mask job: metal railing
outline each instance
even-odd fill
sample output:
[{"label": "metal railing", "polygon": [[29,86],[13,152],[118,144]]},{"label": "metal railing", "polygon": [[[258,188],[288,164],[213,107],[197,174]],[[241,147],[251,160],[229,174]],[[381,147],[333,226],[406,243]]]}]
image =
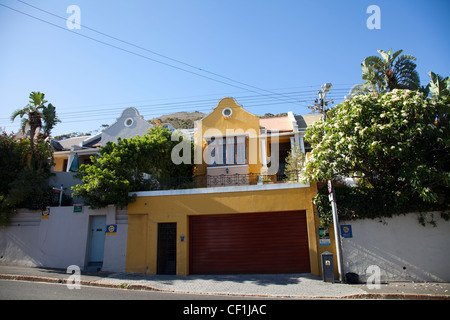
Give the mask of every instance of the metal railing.
[{"label": "metal railing", "polygon": [[204,175],[189,177],[163,178],[164,179],[152,180],[157,183],[152,183],[149,189],[154,190],[181,189],[197,188],[214,187],[235,186],[255,185],[262,184],[271,184],[295,182],[301,182],[301,172],[285,172],[272,175],[266,175],[258,173],[236,174]]}]

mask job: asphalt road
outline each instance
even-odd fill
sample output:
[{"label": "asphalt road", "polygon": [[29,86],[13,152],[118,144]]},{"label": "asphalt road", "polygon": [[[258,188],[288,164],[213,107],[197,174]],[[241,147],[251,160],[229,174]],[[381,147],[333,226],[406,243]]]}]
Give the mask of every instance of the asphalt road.
[{"label": "asphalt road", "polygon": [[[299,300],[285,299],[278,299],[279,303],[291,302],[290,309],[280,304],[273,306],[274,301],[261,297],[248,297],[242,296],[183,294],[164,292],[146,291],[110,288],[83,286],[78,289],[70,289],[64,284],[10,280],[1,280],[0,281],[0,298],[2,306],[7,306],[23,314],[36,315],[36,305],[23,302],[30,299],[38,303],[38,309],[46,310],[49,316],[55,316],[59,319],[64,316],[72,316],[81,312],[92,315],[108,315],[112,314],[116,317],[148,316],[151,312],[162,314],[164,318],[173,319],[199,319],[203,318],[226,319],[248,319],[252,318],[275,319],[289,319],[287,315],[292,314],[296,307],[293,303],[299,303]],[[72,303],[68,305],[57,303],[57,300],[83,300],[93,300],[92,308],[84,302],[80,305]],[[142,303],[126,302],[130,300],[141,300]],[[10,300],[19,300],[16,302]]]},{"label": "asphalt road", "polygon": [[[298,319],[298,310],[324,308],[328,302],[330,308],[336,308],[338,300],[302,300],[281,298],[277,299],[250,296],[195,294],[178,294],[178,293],[84,286],[79,289],[68,289],[67,284],[50,283],[0,279],[0,298],[2,306],[13,309],[22,314],[36,315],[36,311],[40,308],[59,318],[63,316],[72,316],[80,312],[98,315],[105,314],[114,314],[114,318],[121,317],[141,316],[147,312],[154,312],[161,314],[170,319],[200,319],[204,318],[225,319]],[[431,307],[435,310],[446,311],[447,301],[441,301],[437,304],[429,305],[422,301],[403,301],[390,301],[389,304],[379,306],[388,309],[390,315],[397,316],[413,315],[427,307]],[[357,300],[349,299],[345,301],[339,301],[339,306],[348,311],[359,307],[373,310],[374,306],[365,300]],[[81,301],[91,300],[93,309],[84,302],[83,305],[54,303],[62,300]],[[27,304],[25,300],[36,302],[39,304]],[[142,303],[126,302],[131,300],[140,300]]]},{"label": "asphalt road", "polygon": [[81,286],[80,289],[70,289],[64,284],[20,281],[14,280],[0,280],[0,300],[240,300],[249,299],[254,300],[254,297],[229,296],[225,295],[211,295],[181,294],[168,292],[148,291],[109,288],[86,286]]}]

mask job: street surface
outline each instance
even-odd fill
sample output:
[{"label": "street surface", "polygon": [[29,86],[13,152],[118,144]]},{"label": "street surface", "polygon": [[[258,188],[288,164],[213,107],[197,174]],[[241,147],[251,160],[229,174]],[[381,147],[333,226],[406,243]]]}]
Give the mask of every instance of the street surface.
[{"label": "street surface", "polygon": [[216,295],[182,294],[166,292],[151,291],[131,290],[117,288],[108,288],[87,286],[83,286],[79,289],[70,289],[64,284],[47,283],[10,280],[0,280],[0,300],[238,300],[249,299],[253,300],[258,298],[252,297],[238,296]]}]

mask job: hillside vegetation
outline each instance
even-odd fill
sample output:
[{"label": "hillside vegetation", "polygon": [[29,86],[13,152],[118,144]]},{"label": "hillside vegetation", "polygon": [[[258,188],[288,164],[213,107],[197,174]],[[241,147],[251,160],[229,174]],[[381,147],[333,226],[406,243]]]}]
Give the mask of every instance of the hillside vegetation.
[{"label": "hillside vegetation", "polygon": [[196,111],[192,112],[178,112],[165,115],[148,120],[152,124],[156,122],[165,123],[171,123],[174,128],[179,129],[189,129],[194,128],[194,121],[198,120],[203,118],[206,114]]}]

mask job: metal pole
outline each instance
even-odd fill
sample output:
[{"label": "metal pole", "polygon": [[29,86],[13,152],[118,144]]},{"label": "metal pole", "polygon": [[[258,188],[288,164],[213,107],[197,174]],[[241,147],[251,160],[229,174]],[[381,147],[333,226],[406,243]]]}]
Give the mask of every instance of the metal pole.
[{"label": "metal pole", "polygon": [[328,181],[329,185],[329,190],[331,185],[330,201],[332,205],[332,211],[333,219],[334,231],[336,246],[336,250],[338,266],[339,280],[340,282],[344,282],[343,271],[342,266],[343,268],[343,257],[342,253],[340,233],[339,229],[339,225],[336,202],[335,193],[334,187],[332,182],[331,179]]},{"label": "metal pole", "polygon": [[[332,207],[333,222],[336,247],[337,260],[339,277],[339,282],[344,282],[343,273],[343,259],[342,252],[340,235],[336,201],[334,187],[331,179],[329,179],[328,183],[329,199],[331,203]],[[322,119],[325,123],[326,117],[325,109],[326,101],[326,94],[329,89],[331,85],[326,90],[326,85],[324,85],[320,93],[322,114]],[[324,137],[325,135],[325,128],[324,130]]]},{"label": "metal pole", "polygon": [[62,202],[62,197],[63,189],[63,185],[61,185],[60,190],[60,194],[59,205],[61,208]]}]

